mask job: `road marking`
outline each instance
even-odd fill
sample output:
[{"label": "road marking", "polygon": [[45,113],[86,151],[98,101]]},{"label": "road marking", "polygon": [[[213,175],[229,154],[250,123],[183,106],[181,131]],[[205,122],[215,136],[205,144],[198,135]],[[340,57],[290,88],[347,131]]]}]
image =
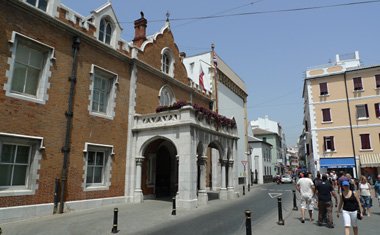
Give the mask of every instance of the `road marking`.
[{"label": "road marking", "polygon": [[282,195],[282,193],[268,193],[268,194],[272,199],[278,197]]}]

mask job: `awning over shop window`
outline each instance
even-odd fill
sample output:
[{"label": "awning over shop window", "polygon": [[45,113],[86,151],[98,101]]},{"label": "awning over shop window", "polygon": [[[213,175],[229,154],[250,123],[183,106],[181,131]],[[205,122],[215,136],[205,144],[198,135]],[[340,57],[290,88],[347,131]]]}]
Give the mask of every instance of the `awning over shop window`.
[{"label": "awning over shop window", "polygon": [[323,168],[351,168],[355,167],[355,161],[353,157],[343,157],[339,158],[320,158],[320,167]]},{"label": "awning over shop window", "polygon": [[364,155],[359,155],[360,159],[361,168],[362,167],[380,167],[380,154],[362,154]]}]

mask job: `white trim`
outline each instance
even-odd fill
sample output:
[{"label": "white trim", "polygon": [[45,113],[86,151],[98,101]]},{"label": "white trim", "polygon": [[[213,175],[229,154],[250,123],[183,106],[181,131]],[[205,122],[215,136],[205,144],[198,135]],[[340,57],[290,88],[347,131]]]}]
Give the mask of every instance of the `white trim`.
[{"label": "white trim", "polygon": [[40,142],[39,151],[45,150],[44,141],[44,137],[37,136],[33,136],[17,134],[10,133],[0,132],[0,136],[4,136],[18,138],[32,139],[39,140]]},{"label": "white trim", "polygon": [[[349,126],[335,126],[335,127],[319,128],[310,129],[313,131],[319,131],[332,130],[343,129],[347,129],[351,127]],[[359,128],[376,127],[380,127],[380,124],[367,124],[365,125],[353,125],[352,128],[357,129],[355,128]]]},{"label": "white trim", "polygon": [[[7,81],[2,89],[6,91],[6,96],[28,101],[36,103],[45,104],[49,98],[48,94],[48,90],[50,86],[49,80],[52,74],[51,69],[56,58],[54,57],[55,51],[54,47],[48,45],[15,31],[12,31],[12,36],[10,41],[8,42],[12,45],[10,49],[11,54],[8,58],[8,62],[9,68],[6,72]],[[28,96],[23,93],[19,93],[11,92],[11,86],[13,77],[17,46],[19,44],[17,43],[18,39],[16,38],[20,38],[20,40],[30,41],[34,44],[38,44],[38,46],[44,47],[48,51],[48,55],[46,61],[43,65],[39,79],[39,83],[36,94],[35,96]]]},{"label": "white trim", "polygon": [[105,148],[109,148],[111,149],[111,153],[110,153],[112,156],[115,155],[114,150],[114,146],[112,145],[99,144],[95,143],[85,142],[85,147],[83,151],[85,153],[89,152],[88,151],[88,147],[89,145],[99,147]]},{"label": "white trim", "polygon": [[[90,115],[108,119],[113,120],[116,114],[115,115],[116,101],[117,93],[117,89],[116,89],[119,83],[119,79],[118,74],[103,68],[94,64],[91,64],[90,75],[90,82],[91,80],[89,87],[90,93],[88,99],[89,99],[88,110]],[[94,79],[95,69],[101,70],[103,72],[107,73],[112,76],[108,79],[112,79],[112,81],[110,81],[111,85],[111,89],[109,94],[106,113],[95,112],[93,111],[92,110],[93,95],[94,83]]]},{"label": "white trim", "polygon": [[[309,102],[309,104],[314,105],[321,104],[336,103],[343,102],[347,102],[347,99],[335,99],[337,100],[332,100],[320,102]],[[349,98],[349,101],[366,100],[376,98],[380,98],[380,95],[370,95],[372,96],[358,97]]]}]

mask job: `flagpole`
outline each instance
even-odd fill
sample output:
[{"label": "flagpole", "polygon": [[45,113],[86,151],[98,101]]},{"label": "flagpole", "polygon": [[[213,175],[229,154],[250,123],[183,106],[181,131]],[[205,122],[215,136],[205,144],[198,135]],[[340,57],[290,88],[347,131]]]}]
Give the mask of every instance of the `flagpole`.
[{"label": "flagpole", "polygon": [[214,66],[214,75],[215,93],[214,98],[215,96],[215,112],[218,113],[218,83],[218,79],[217,64],[215,50],[215,46],[213,42],[211,45],[212,52],[211,50],[212,57],[212,61]]}]

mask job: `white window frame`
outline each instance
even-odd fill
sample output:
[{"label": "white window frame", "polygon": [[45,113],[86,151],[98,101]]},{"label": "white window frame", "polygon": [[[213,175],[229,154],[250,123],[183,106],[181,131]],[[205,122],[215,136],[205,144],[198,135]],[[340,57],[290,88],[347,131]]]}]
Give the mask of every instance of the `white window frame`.
[{"label": "white window frame", "polygon": [[[48,95],[47,91],[50,87],[49,79],[51,76],[51,66],[53,65],[55,50],[54,48],[24,35],[17,32],[13,31],[11,40],[9,42],[11,45],[10,51],[12,56],[8,58],[9,70],[6,71],[7,83],[5,83],[3,88],[6,92],[6,96],[24,100],[36,103],[45,104],[48,99]],[[36,95],[30,95],[25,93],[15,92],[11,90],[13,77],[15,66],[16,52],[17,48],[20,43],[25,44],[31,44],[33,49],[39,48],[43,48],[47,54],[44,59],[45,61],[42,68],[40,73],[38,85]]]},{"label": "white window frame", "polygon": [[38,182],[39,176],[40,162],[42,158],[42,154],[41,152],[45,149],[43,145],[43,137],[23,135],[17,134],[0,132],[0,155],[2,150],[3,144],[7,144],[21,146],[29,146],[30,148],[28,167],[27,166],[25,184],[24,186],[0,186],[0,197],[12,196],[34,195],[36,190],[38,189]]},{"label": "white window frame", "polygon": [[[118,75],[110,71],[95,65],[92,65],[90,75],[91,73],[90,80],[91,80],[89,90],[90,88],[89,104],[88,108],[90,115],[109,119],[113,120],[115,116],[116,98],[116,90],[118,83]],[[106,104],[107,106],[105,112],[103,112],[93,111],[93,102],[94,92],[95,80],[97,75],[96,72],[107,76],[105,76],[101,77],[105,79],[110,79],[110,83],[109,93],[107,96],[107,100]]]},{"label": "white window frame", "polygon": [[[169,106],[175,103],[176,99],[172,90],[168,85],[163,85],[165,86],[162,86],[159,92],[158,99],[159,97],[159,105],[162,106]],[[167,100],[162,100],[168,97],[168,102],[165,101]]]},{"label": "white window frame", "polygon": [[[172,77],[174,77],[174,64],[175,64],[173,52],[168,48],[164,48],[161,52],[161,71],[166,74]],[[165,61],[166,57],[168,60],[168,62]]]},{"label": "white window frame", "polygon": [[[98,36],[98,40],[108,45],[111,45],[113,40],[113,38],[114,26],[112,22],[109,18],[110,17],[104,17],[100,20],[99,25]],[[111,33],[110,31],[109,38],[109,42],[105,39],[107,39],[107,27],[110,27]],[[103,37],[101,40],[100,35],[101,31],[103,33]],[[101,27],[102,22],[104,22],[103,29]]]},{"label": "white window frame", "polygon": [[[324,136],[324,142],[326,149],[323,151],[328,152],[332,152],[336,151],[334,140],[334,136]],[[334,149],[330,149],[328,148],[328,144],[326,143],[331,142],[332,142],[332,144],[334,147]]]},{"label": "white window frame", "polygon": [[35,0],[34,6],[33,4],[28,2],[28,0],[24,0],[24,2],[32,6],[33,6],[38,9],[42,11],[47,12],[49,4],[49,1],[52,1],[50,0],[46,0],[46,4],[46,9],[41,9],[39,6],[41,1],[45,1],[45,0]]},{"label": "white window frame", "polygon": [[[84,191],[108,190],[111,185],[112,159],[114,155],[114,149],[113,145],[108,145],[93,143],[86,142],[85,147],[83,151],[84,169],[83,167],[84,174],[82,178],[83,178],[83,182],[82,187]],[[88,156],[89,151],[90,152],[104,152],[104,163],[102,171],[102,182],[100,183],[87,183]]]}]

